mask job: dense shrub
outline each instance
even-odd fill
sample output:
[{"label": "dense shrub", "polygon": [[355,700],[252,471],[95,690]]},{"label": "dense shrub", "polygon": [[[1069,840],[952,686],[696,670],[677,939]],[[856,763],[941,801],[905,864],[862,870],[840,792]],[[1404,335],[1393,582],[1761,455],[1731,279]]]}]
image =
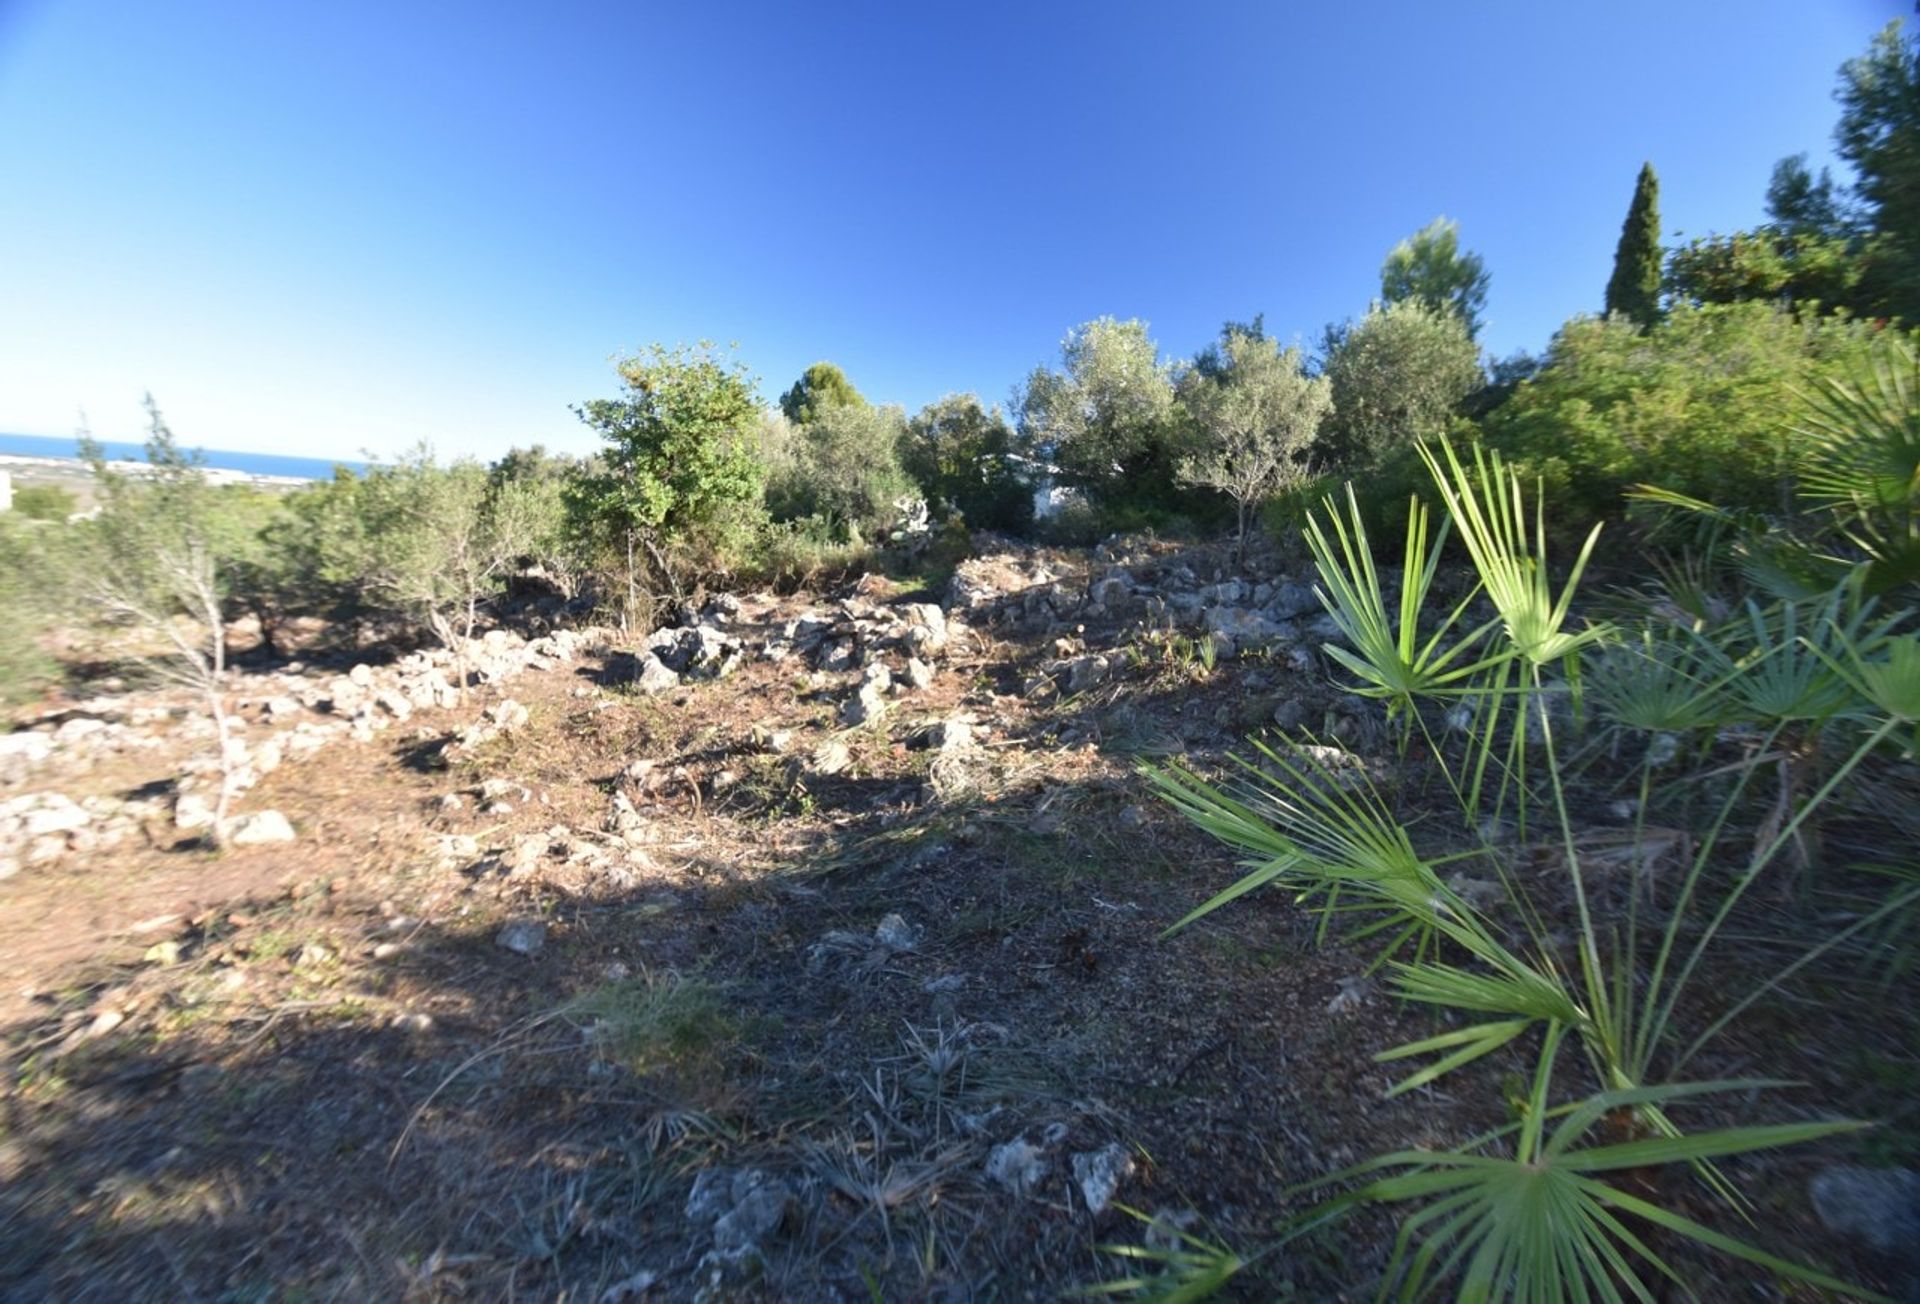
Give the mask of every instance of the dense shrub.
[{"label": "dense shrub", "polygon": [[1330,332],[1323,372],[1332,389],[1332,410],[1321,426],[1314,457],[1319,467],[1332,470],[1359,470],[1377,464],[1395,450],[1444,433],[1463,401],[1485,381],[1478,350],[1464,321],[1453,311],[1436,311],[1414,298],[1372,309],[1360,322]]},{"label": "dense shrub", "polygon": [[875,537],[900,516],[900,504],[918,495],[902,461],[902,445],[906,435],[906,419],[900,407],[841,403],[817,408],[811,420],[797,425],[781,416],[764,414],[760,423],[762,457],[767,475],[765,498],[767,510],[775,522],[816,521],[823,537],[849,543]]},{"label": "dense shrub", "polygon": [[1022,464],[1014,458],[1014,432],[999,408],[985,409],[975,394],[949,395],[924,408],[910,420],[904,447],[904,465],[932,506],[944,515],[957,513],[972,527],[1019,534],[1032,527],[1033,491]]},{"label": "dense shrub", "polygon": [[38,521],[63,521],[77,510],[77,498],[72,492],[57,485],[27,485],[14,491],[11,511],[23,519]]},{"label": "dense shrub", "polygon": [[1625,490],[1645,482],[1727,507],[1768,510],[1780,507],[1784,475],[1794,464],[1796,398],[1821,377],[1847,373],[1865,358],[1875,328],[1835,318],[1810,319],[1760,303],[1701,307],[1679,304],[1662,324],[1645,331],[1622,319],[1576,318],[1556,335],[1541,369],[1483,421],[1483,436],[1530,480],[1542,480],[1557,528],[1571,533],[1623,510]]}]

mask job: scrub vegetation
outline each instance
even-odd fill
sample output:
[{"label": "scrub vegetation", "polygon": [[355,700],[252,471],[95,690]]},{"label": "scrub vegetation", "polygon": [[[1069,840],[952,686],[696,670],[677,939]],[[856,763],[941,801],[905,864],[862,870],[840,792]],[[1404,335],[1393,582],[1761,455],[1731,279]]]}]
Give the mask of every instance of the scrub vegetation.
[{"label": "scrub vegetation", "polygon": [[1388,251],[1377,299],[1304,346],[1235,320],[1188,358],[1169,357],[1140,319],[1076,325],[1000,407],[957,393],[914,412],[870,400],[836,364],[816,362],[771,401],[742,360],[710,344],[645,349],[575,409],[596,450],[443,461],[429,450],[284,492],[212,484],[151,401],[147,468],[116,471],[84,437],[90,497],[23,492],[0,521],[0,690],[15,718],[0,780],[0,950],[11,950],[0,1127],[0,1294],[39,1297],[1028,1298],[1088,1292],[1147,1298],[1905,1298],[1918,1281],[1920,965],[1920,41],[1896,22],[1841,71],[1838,179],[1786,158],[1767,183],[1767,224],[1662,247],[1655,168],[1622,179],[1623,227],[1613,274],[1537,356],[1488,359],[1477,340],[1492,274],[1443,217]]}]

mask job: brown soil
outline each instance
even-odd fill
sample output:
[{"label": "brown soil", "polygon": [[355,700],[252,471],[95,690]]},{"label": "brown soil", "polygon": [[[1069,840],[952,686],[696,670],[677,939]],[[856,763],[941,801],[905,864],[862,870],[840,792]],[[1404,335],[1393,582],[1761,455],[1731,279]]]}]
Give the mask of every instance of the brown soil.
[{"label": "brown soil", "polygon": [[[686,1216],[690,1187],[702,1170],[756,1168],[789,1183],[797,1199],[757,1269],[724,1278],[713,1298],[1047,1299],[1139,1268],[1102,1247],[1141,1243],[1143,1227],[1117,1205],[1187,1220],[1192,1233],[1258,1258],[1228,1289],[1235,1298],[1370,1296],[1394,1234],[1390,1217],[1364,1211],[1261,1252],[1320,1197],[1295,1187],[1385,1149],[1448,1144],[1505,1121],[1502,1077],[1519,1059],[1387,1101],[1399,1068],[1371,1056],[1443,1026],[1362,981],[1370,952],[1316,944],[1312,921],[1276,894],[1257,896],[1167,939],[1162,931],[1237,875],[1232,858],[1153,799],[1136,773],[1142,757],[1177,751],[1206,768],[1288,696],[1334,705],[1323,676],[1256,659],[1204,669],[1146,646],[1112,681],[1069,701],[1023,699],[1020,682],[1060,636],[981,628],[880,725],[838,732],[833,716],[850,675],[816,689],[794,664],[762,664],[653,700],[600,685],[594,662],[513,682],[531,722],[450,770],[431,761],[455,714],[427,711],[383,737],[274,772],[246,801],[290,816],[299,842],[209,854],[169,839],[0,884],[0,1000],[9,1051],[0,1105],[0,1296],[25,1299],[538,1298],[691,1298],[708,1285],[713,1228]],[[1758,1200],[1763,1244],[1820,1244],[1798,1193],[1817,1154],[1760,1155],[1732,1170]],[[1823,1058],[1835,1035],[1909,1066],[1901,1029],[1828,1023],[1804,1056],[1833,1109],[1871,1107],[1852,1068]],[[1133,1160],[1114,1207],[1090,1217],[1069,1165],[1112,1143]],[[994,1148],[1022,1136],[1045,1150],[1047,1173],[1022,1197],[987,1174]],[[959,712],[980,720],[981,746],[955,759],[910,746],[917,724]],[[626,792],[644,820],[644,845],[595,863],[614,793]],[[1778,1286],[1716,1263],[1693,1275],[1727,1299]],[[809,773],[802,759],[830,736],[849,745],[853,765],[831,777]],[[545,948],[528,957],[495,943],[507,920],[543,922]],[[649,1001],[660,1018],[614,1038],[608,1001]],[[525,785],[506,810],[482,811],[472,792],[487,777]],[[921,937],[911,951],[867,941],[894,914]],[[122,789],[165,777],[97,773],[69,794]],[[517,840],[549,829],[561,850],[515,862]],[[796,731],[785,756],[756,747],[755,725]],[[1135,639],[1118,625],[1078,635],[1096,649]],[[1890,1266],[1858,1259],[1834,1266],[1885,1284]],[[465,834],[481,853],[443,855],[446,837]]]}]

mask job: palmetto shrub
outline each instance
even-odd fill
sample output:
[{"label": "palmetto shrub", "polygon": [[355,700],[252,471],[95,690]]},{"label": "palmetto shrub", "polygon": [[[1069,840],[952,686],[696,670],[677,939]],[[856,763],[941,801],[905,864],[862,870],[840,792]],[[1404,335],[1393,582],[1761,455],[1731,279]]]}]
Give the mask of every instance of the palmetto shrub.
[{"label": "palmetto shrub", "polygon": [[[1743,1197],[1714,1164],[1723,1157],[1832,1136],[1861,1126],[1844,1120],[1722,1126],[1768,1079],[1690,1081],[1684,1071],[1727,1025],[1811,962],[1910,914],[1920,892],[1913,879],[1845,921],[1807,930],[1800,956],[1733,992],[1718,981],[1710,1020],[1696,997],[1737,908],[1763,884],[1782,877],[1823,810],[1860,769],[1912,745],[1920,712],[1920,637],[1851,582],[1808,601],[1744,604],[1719,622],[1677,622],[1643,605],[1609,624],[1575,619],[1574,604],[1597,526],[1557,586],[1549,569],[1547,507],[1495,453],[1463,460],[1444,442],[1421,451],[1446,514],[1437,535],[1418,503],[1412,509],[1396,599],[1375,564],[1359,504],[1330,498],[1307,528],[1325,604],[1347,643],[1327,648],[1351,691],[1381,699],[1441,780],[1441,813],[1402,820],[1362,768],[1329,765],[1320,750],[1259,742],[1230,777],[1209,779],[1176,762],[1144,769],[1165,800],[1242,856],[1247,874],[1174,926],[1179,928],[1258,889],[1280,888],[1373,952],[1398,997],[1445,1012],[1452,1027],[1379,1056],[1409,1069],[1392,1092],[1421,1088],[1507,1047],[1531,1054],[1534,1069],[1514,1123],[1447,1151],[1394,1151],[1324,1180],[1345,1190],[1330,1207],[1366,1202],[1410,1205],[1381,1292],[1410,1298],[1448,1289],[1464,1299],[1648,1299],[1679,1276],[1650,1233],[1682,1237],[1789,1278],[1845,1290],[1836,1279],[1681,1215],[1615,1174],[1681,1164],[1737,1214]],[[1629,760],[1638,795],[1631,836],[1596,842],[1577,816],[1581,770],[1598,753]],[[1714,762],[1709,815],[1679,835],[1652,828],[1648,813],[1665,765],[1733,748],[1732,763]],[[1654,845],[1676,860],[1657,909],[1610,883],[1623,841],[1632,856]],[[1554,873],[1516,875],[1488,838],[1504,822],[1550,847]],[[1447,609],[1430,600],[1448,535],[1457,536],[1479,587]],[[1490,874],[1499,891],[1463,891],[1465,873]],[[1717,1098],[1716,1118],[1696,1126],[1690,1105]]]}]

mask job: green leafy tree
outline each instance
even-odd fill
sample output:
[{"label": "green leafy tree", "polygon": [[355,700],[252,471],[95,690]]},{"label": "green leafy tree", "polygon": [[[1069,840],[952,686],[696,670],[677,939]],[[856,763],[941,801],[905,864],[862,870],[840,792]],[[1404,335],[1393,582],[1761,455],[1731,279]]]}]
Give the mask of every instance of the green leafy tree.
[{"label": "green leafy tree", "polygon": [[1763,227],[1754,231],[1697,238],[1669,252],[1664,283],[1671,299],[1699,305],[1761,301],[1787,306],[1845,309],[1857,303],[1862,278],[1867,270],[1856,239],[1782,227]]},{"label": "green leafy tree", "polygon": [[1766,193],[1766,208],[1772,226],[1795,235],[1810,235],[1839,239],[1857,235],[1858,226],[1846,197],[1836,185],[1828,169],[1823,167],[1817,177],[1813,174],[1804,153],[1781,159],[1776,165]]},{"label": "green leafy tree", "polygon": [[1835,133],[1836,152],[1855,170],[1855,188],[1866,225],[1878,238],[1872,252],[1868,292],[1874,311],[1920,321],[1920,42],[1896,19],[1875,36],[1867,52],[1843,65],[1837,95],[1842,111]]},{"label": "green leafy tree", "polygon": [[1645,328],[1659,320],[1663,262],[1658,201],[1658,180],[1650,162],[1643,164],[1616,250],[1613,272],[1606,288],[1605,309],[1608,314],[1619,314]]},{"label": "green leafy tree", "polygon": [[1014,432],[999,408],[986,409],[975,394],[949,395],[925,407],[909,421],[905,465],[929,500],[959,514],[969,526],[1018,533],[1031,525],[1033,517],[1033,490],[1014,453]]},{"label": "green leafy tree", "polygon": [[1469,336],[1477,336],[1491,279],[1479,254],[1460,251],[1458,223],[1442,217],[1397,244],[1389,253],[1381,269],[1381,299],[1388,305],[1412,299],[1433,310],[1455,313],[1466,326]]},{"label": "green leafy tree", "polygon": [[370,589],[409,621],[431,632],[454,656],[457,688],[464,704],[468,677],[467,655],[484,600],[490,596],[518,548],[518,541],[507,537],[491,510],[487,469],[470,459],[439,466],[423,446],[393,465],[373,468],[360,484],[359,501],[364,523],[361,537],[371,544],[363,561]]},{"label": "green leafy tree", "polygon": [[780,396],[779,408],[794,424],[804,424],[814,419],[824,410],[841,406],[864,407],[867,402],[837,365],[823,360],[811,365],[795,383]]},{"label": "green leafy tree", "polygon": [[1198,432],[1193,448],[1178,469],[1184,483],[1221,492],[1235,502],[1237,551],[1244,557],[1252,514],[1262,501],[1306,478],[1305,454],[1332,405],[1332,382],[1325,377],[1308,377],[1298,349],[1282,349],[1276,341],[1229,327],[1223,333],[1214,375],[1195,369],[1183,382],[1181,396]]},{"label": "green leafy tree", "polygon": [[488,469],[488,507],[503,547],[514,551],[511,567],[544,578],[563,598],[572,599],[583,589],[593,566],[591,551],[574,528],[568,500],[585,469],[580,459],[547,453],[540,445],[511,450]]},{"label": "green leafy tree", "polygon": [[1359,323],[1329,330],[1331,344],[1322,368],[1331,389],[1332,410],[1322,424],[1315,458],[1328,468],[1351,470],[1374,465],[1392,451],[1443,432],[1462,404],[1485,380],[1478,349],[1459,316],[1412,299],[1384,306],[1375,305]]},{"label": "green leafy tree", "polygon": [[57,580],[71,569],[64,555],[77,528],[37,522],[8,513],[0,514],[0,707],[27,700],[59,680],[59,666],[43,640],[56,615],[67,605],[67,586]]},{"label": "green leafy tree", "polygon": [[863,404],[831,404],[816,409],[811,420],[798,426],[784,421],[763,427],[768,467],[766,503],[776,521],[814,520],[830,538],[844,542],[872,538],[899,517],[903,500],[915,497],[915,485],[902,464],[902,445],[907,431],[904,413],[896,406],[877,407]]},{"label": "green leafy tree", "polygon": [[679,595],[678,569],[666,551],[671,541],[718,537],[740,523],[743,509],[759,501],[763,476],[755,454],[759,405],[753,380],[741,366],[703,345],[671,349],[658,345],[617,365],[625,390],[619,398],[590,400],[574,410],[605,441],[596,469],[577,480],[569,499],[582,531],[609,541],[624,558],[627,598],[624,619],[631,623],[638,609],[642,571]]},{"label": "green leafy tree", "polygon": [[1162,361],[1145,322],[1104,317],[1074,329],[1062,344],[1062,370],[1036,367],[1018,393],[1018,427],[1024,449],[1037,460],[1055,466],[1061,483],[1107,503],[1149,504],[1166,502],[1180,451],[1180,433],[1171,368]]},{"label": "green leafy tree", "polygon": [[200,458],[181,449],[151,395],[144,400],[148,414],[147,467],[138,476],[109,464],[102,446],[83,431],[78,448],[95,479],[97,510],[86,529],[72,578],[77,595],[101,618],[132,629],[166,650],[150,660],[159,674],[195,692],[213,725],[221,779],[208,837],[216,847],[225,842],[232,801],[238,792],[238,767],[226,702],[228,663],[225,605],[230,583],[231,542],[215,526],[221,516]]}]

